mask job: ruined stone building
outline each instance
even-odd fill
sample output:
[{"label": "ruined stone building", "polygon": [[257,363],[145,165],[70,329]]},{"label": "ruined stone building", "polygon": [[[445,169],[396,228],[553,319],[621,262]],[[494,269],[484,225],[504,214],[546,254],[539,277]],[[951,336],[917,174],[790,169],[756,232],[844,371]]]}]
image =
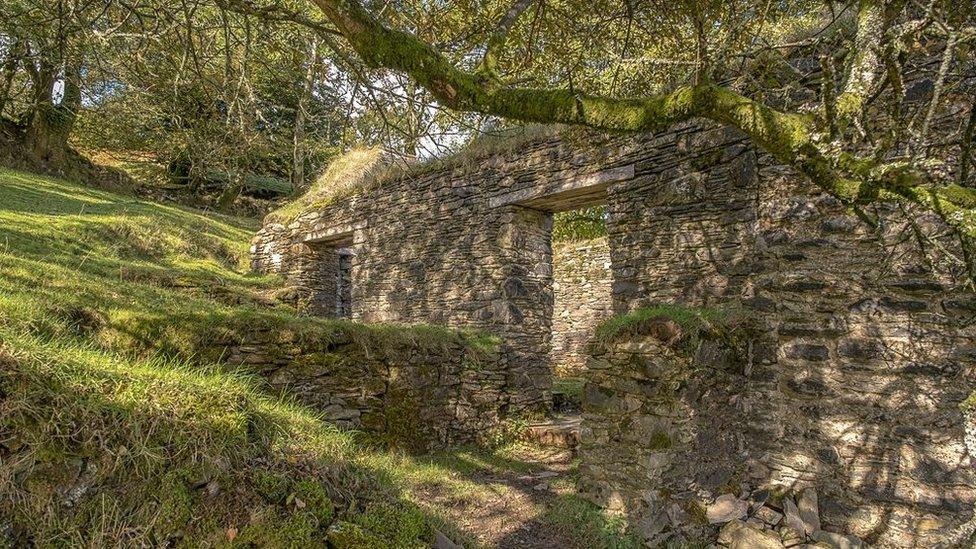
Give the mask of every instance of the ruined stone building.
[{"label": "ruined stone building", "polygon": [[[867,212],[880,222],[873,229],[838,202],[760,152],[744,136],[718,127],[688,124],[659,135],[611,136],[582,133],[547,134],[386,175],[347,197],[311,208],[291,219],[268,221],[252,243],[254,269],[284,274],[309,313],[368,322],[427,323],[484,330],[501,337],[495,404],[500,416],[548,407],[553,360],[576,372],[586,361],[585,334],[597,320],[661,303],[738,309],[762,323],[745,364],[707,366],[689,377],[658,349],[635,346],[588,358],[603,368],[587,387],[583,431],[583,472],[594,500],[611,507],[624,504],[647,524],[689,498],[714,496],[742,485],[817,486],[824,523],[883,545],[925,545],[926,537],[969,518],[976,494],[959,405],[972,390],[976,363],[976,301],[951,257],[956,244],[933,215],[881,204]],[[593,205],[607,206],[607,238],[588,245],[552,247],[553,213]],[[673,470],[683,483],[659,482]]]}]

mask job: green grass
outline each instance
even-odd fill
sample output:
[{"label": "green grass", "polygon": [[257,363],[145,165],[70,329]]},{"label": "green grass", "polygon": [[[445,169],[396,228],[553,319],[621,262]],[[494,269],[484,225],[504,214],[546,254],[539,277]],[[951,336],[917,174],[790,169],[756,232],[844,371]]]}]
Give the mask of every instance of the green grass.
[{"label": "green grass", "polygon": [[[281,280],[248,274],[247,248],[254,222],[124,197],[51,178],[0,169],[0,547],[33,543],[39,546],[194,546],[323,547],[327,541],[378,547],[429,547],[435,528],[471,548],[474,538],[450,525],[448,510],[427,502],[417,488],[434,484],[475,504],[497,497],[503,486],[472,480],[477,476],[535,471],[510,445],[492,450],[464,448],[427,457],[380,449],[363,436],[335,429],[311,410],[267,390],[263,380],[215,361],[205,350],[215,335],[242,335],[249,330],[271,330],[293,344],[338,336],[375,350],[392,352],[405,343],[435,346],[460,342],[488,351],[498,342],[482,334],[464,334],[433,326],[365,325],[304,317],[272,298]],[[594,508],[569,506],[555,509],[552,523],[579,533],[580,547],[616,547],[617,525]]]},{"label": "green grass", "polygon": [[262,380],[211,361],[204,351],[215,333],[235,334],[258,328],[272,329],[287,339],[345,337],[366,346],[394,348],[404,342],[439,345],[460,339],[488,347],[488,337],[463,335],[438,327],[371,326],[306,318],[268,297],[281,281],[248,273],[247,243],[255,225],[248,221],[119,196],[51,178],[0,169],[0,523],[13,526],[13,541],[0,536],[0,545],[33,542],[39,545],[194,545],[323,546],[330,524],[339,519],[374,530],[376,519],[405,528],[371,533],[388,546],[428,546],[433,526],[458,536],[431,511],[422,511],[407,497],[411,478],[421,468],[397,453],[377,450],[321,421],[316,413],[265,391]]},{"label": "green grass", "polygon": [[593,504],[573,494],[566,494],[558,497],[553,505],[547,510],[543,520],[558,530],[569,535],[578,543],[578,547],[609,549],[636,549],[644,546],[638,536],[628,531],[626,522],[622,517],[610,516]]},{"label": "green grass", "polygon": [[722,324],[730,320],[727,312],[714,309],[667,304],[643,308],[624,314],[611,317],[598,326],[591,341],[591,345],[597,350],[604,350],[612,343],[629,337],[651,335],[662,322],[671,322],[678,327],[677,339],[674,343],[679,347],[686,348],[694,347],[703,332],[714,331]]},{"label": "green grass", "polygon": [[576,405],[580,405],[584,388],[585,382],[584,378],[574,377],[557,377],[553,377],[553,392],[557,392],[562,393],[567,401]]},{"label": "green grass", "polygon": [[384,159],[384,151],[380,148],[353,149],[334,159],[326,169],[303,195],[269,214],[268,219],[283,223],[289,222],[309,211],[326,206],[338,200],[345,198],[369,188],[376,183],[378,176],[387,172],[388,164]]}]

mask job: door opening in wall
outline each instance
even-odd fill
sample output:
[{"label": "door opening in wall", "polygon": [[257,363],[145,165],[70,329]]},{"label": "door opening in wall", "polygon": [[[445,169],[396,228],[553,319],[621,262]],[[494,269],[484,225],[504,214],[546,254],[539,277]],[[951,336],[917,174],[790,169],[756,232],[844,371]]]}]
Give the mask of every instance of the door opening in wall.
[{"label": "door opening in wall", "polygon": [[598,324],[610,316],[612,276],[609,247],[607,241],[607,210],[605,204],[594,204],[579,208],[555,213],[553,219],[552,243],[553,305],[551,328],[552,332],[550,354],[551,371],[553,376],[553,407],[556,412],[571,412],[578,409],[582,390],[582,376],[586,367],[588,343]]},{"label": "door opening in wall", "polygon": [[307,289],[307,298],[303,307],[308,313],[330,318],[350,319],[354,317],[353,287],[355,256],[351,235],[339,235],[339,237],[326,240],[311,241],[306,243],[309,251],[307,266],[303,268],[302,283]]},{"label": "door opening in wall", "polygon": [[[537,274],[538,295],[526,299],[523,312],[530,310],[546,325],[540,335],[537,329],[529,339],[542,344],[543,350],[536,347],[532,355],[545,354],[549,368],[541,368],[537,360],[530,381],[534,387],[553,394],[552,405],[558,411],[564,411],[580,401],[582,389],[581,377],[586,363],[586,347],[597,325],[610,315],[611,307],[611,263],[607,236],[612,185],[635,178],[635,165],[629,164],[592,173],[559,174],[545,184],[526,189],[515,189],[492,197],[488,202],[492,207],[507,208],[513,206],[533,211],[539,215],[525,217],[530,221],[526,233],[538,237],[538,229],[542,228],[544,250],[540,252],[533,272]],[[588,265],[576,277],[567,278],[578,262]],[[529,262],[536,258],[531,250],[523,250]]]},{"label": "door opening in wall", "polygon": [[336,249],[337,261],[336,286],[336,300],[335,317],[342,319],[352,319],[352,263],[354,252],[350,247],[344,247]]}]

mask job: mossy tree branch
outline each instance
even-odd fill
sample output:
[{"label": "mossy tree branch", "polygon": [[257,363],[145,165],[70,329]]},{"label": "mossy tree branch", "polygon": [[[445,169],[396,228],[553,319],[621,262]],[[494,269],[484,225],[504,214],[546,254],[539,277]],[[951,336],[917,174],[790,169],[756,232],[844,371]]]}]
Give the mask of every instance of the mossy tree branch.
[{"label": "mossy tree branch", "polygon": [[881,0],[860,0],[857,17],[857,28],[854,45],[851,67],[842,93],[837,97],[836,110],[840,122],[852,121],[859,118],[876,82],[881,59],[877,48],[882,43],[886,30],[885,3]]},{"label": "mossy tree branch", "polygon": [[[411,34],[383,27],[357,0],[313,0],[340,31],[369,66],[397,71],[413,78],[449,108],[486,114],[527,122],[570,124],[617,132],[650,132],[663,130],[677,123],[696,118],[708,119],[740,130],[780,162],[794,167],[821,188],[851,206],[879,200],[895,200],[919,204],[932,210],[968,237],[976,237],[976,191],[956,185],[937,186],[928,184],[924,174],[905,163],[885,163],[844,153],[830,153],[818,146],[824,132],[813,115],[782,112],[730,90],[710,83],[681,87],[673,91],[646,98],[632,99],[590,95],[567,90],[514,88],[486,82],[479,73],[461,71],[432,47]],[[865,69],[848,87],[859,94],[871,86]],[[865,0],[863,4],[874,5],[872,0]]]}]

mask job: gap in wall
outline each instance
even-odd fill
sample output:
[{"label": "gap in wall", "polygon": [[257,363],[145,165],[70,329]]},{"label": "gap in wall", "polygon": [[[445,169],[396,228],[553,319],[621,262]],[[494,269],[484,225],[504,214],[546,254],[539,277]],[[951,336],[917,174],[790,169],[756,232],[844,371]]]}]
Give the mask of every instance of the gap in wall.
[{"label": "gap in wall", "polygon": [[553,258],[553,309],[550,360],[553,379],[554,411],[565,413],[577,412],[582,389],[582,376],[586,367],[587,345],[597,326],[612,314],[612,272],[606,226],[606,205],[598,203],[575,209],[554,213],[552,240]]},{"label": "gap in wall", "polygon": [[308,288],[309,298],[303,308],[309,313],[327,318],[352,319],[354,310],[353,295],[353,278],[352,273],[356,252],[353,246],[351,235],[342,235],[338,238],[307,243],[309,251],[308,258],[311,264],[303,278],[304,285]]}]

